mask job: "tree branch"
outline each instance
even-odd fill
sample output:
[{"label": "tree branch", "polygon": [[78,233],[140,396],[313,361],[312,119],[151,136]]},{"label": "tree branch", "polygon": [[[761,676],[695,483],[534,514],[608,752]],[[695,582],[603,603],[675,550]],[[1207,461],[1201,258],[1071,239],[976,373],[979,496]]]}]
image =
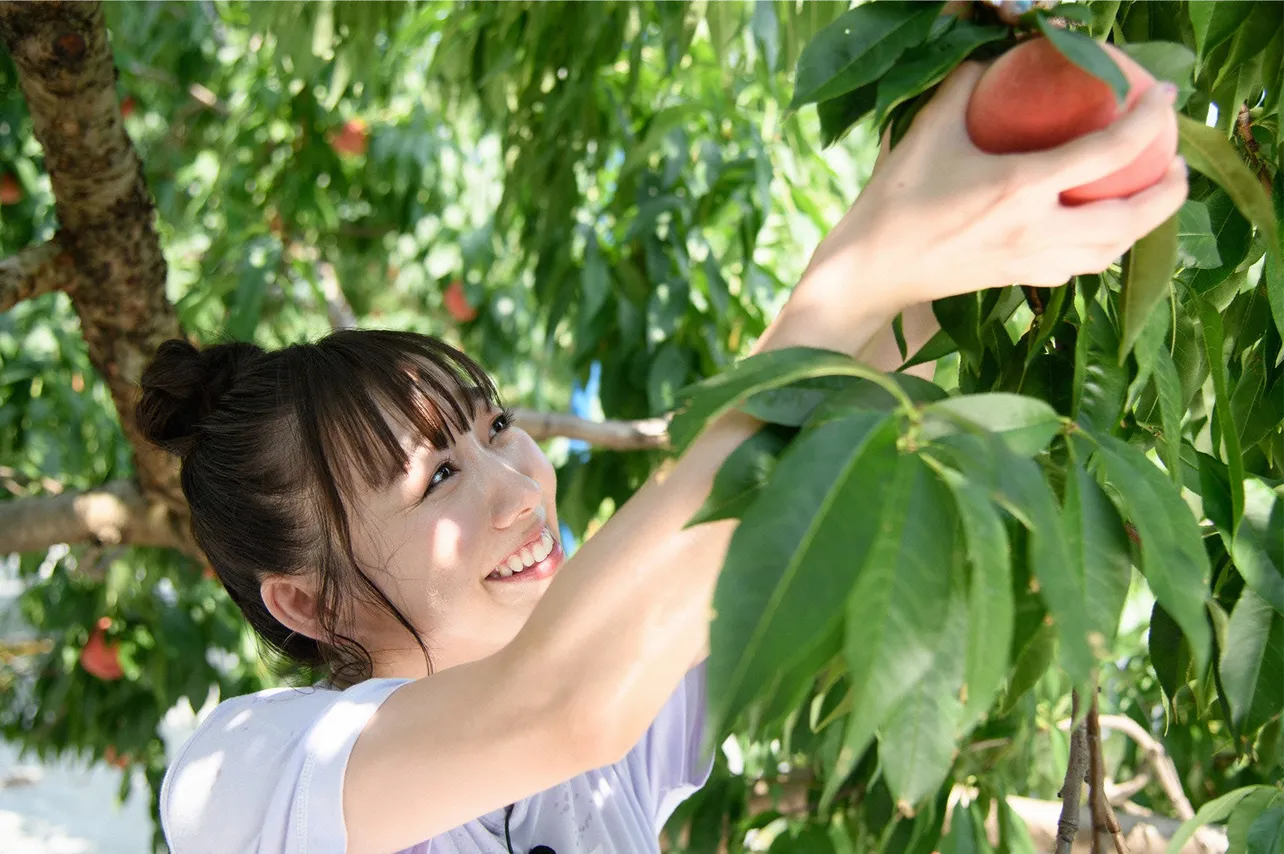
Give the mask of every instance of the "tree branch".
[{"label": "tree branch", "polygon": [[599,448],[618,451],[660,449],[669,447],[667,431],[669,416],[631,421],[594,421],[563,413],[543,412],[518,408],[515,412],[518,425],[538,441],[559,437],[581,440]]},{"label": "tree branch", "polygon": [[1244,146],[1248,164],[1258,177],[1269,195],[1272,191],[1272,184],[1270,174],[1261,156],[1260,146],[1252,133],[1251,115],[1247,103],[1241,103],[1236,118],[1235,125],[1237,134]]},{"label": "tree branch", "polygon": [[[1086,721],[1082,721],[1071,731],[1066,775],[1059,795],[1062,805],[1056,833],[1056,854],[1070,854],[1080,826],[1080,800],[1082,785],[1088,770],[1089,761],[1085,730]],[[1077,717],[1079,708],[1079,696],[1075,691],[1072,695],[1072,720]]]},{"label": "tree branch", "polygon": [[134,408],[141,371],[163,341],[182,335],[174,310],[165,296],[166,266],[154,225],[154,207],[138,157],[124,129],[115,87],[116,74],[100,3],[59,2],[0,2],[0,36],[12,55],[37,140],[43,148],[61,227],[58,240],[75,266],[74,286],[67,289],[81,324],[90,359],[110,390],[125,436],[132,445],[142,493],[173,516],[175,530],[186,530],[189,511],[179,486],[177,462],[144,441],[136,428]]},{"label": "tree branch", "polygon": [[1086,720],[1086,733],[1089,756],[1089,801],[1092,824],[1092,845],[1094,854],[1101,854],[1103,833],[1109,833],[1117,854],[1128,854],[1128,848],[1122,837],[1119,825],[1108,798],[1105,788],[1105,774],[1098,706],[1097,692],[1094,687],[1092,702]]},{"label": "tree branch", "polygon": [[188,538],[186,530],[177,530],[166,507],[146,500],[135,485],[126,481],[118,481],[96,489],[30,497],[0,503],[0,554],[38,552],[58,543],[77,544],[83,543],[132,545],[176,548],[198,559],[203,559],[201,553]]},{"label": "tree branch", "polygon": [[71,291],[75,280],[75,264],[57,235],[48,242],[28,247],[11,257],[0,260],[0,312],[6,312],[19,302],[53,291]]}]

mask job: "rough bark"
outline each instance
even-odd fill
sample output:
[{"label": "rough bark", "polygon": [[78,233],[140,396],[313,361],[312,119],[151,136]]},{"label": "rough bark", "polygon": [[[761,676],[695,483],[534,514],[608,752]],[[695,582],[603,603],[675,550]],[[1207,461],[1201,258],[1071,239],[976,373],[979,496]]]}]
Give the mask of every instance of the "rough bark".
[{"label": "rough bark", "polygon": [[0,260],[0,312],[7,311],[19,302],[55,291],[69,291],[75,286],[76,270],[74,261],[63,245],[60,237],[56,237],[48,242],[26,248],[10,258]]},{"label": "rough bark", "polygon": [[141,370],[162,341],[182,335],[175,312],[165,296],[166,266],[153,222],[154,207],[138,157],[124,129],[115,87],[115,70],[100,3],[73,2],[0,2],[0,35],[14,59],[36,138],[43,147],[60,223],[59,241],[75,270],[66,287],[81,323],[90,359],[109,387],[125,435],[133,447],[141,495],[161,508],[176,542],[186,542],[188,510],[179,486],[176,462],[144,442],[135,425],[134,410]]},{"label": "rough bark", "polygon": [[0,502],[0,553],[43,551],[58,543],[129,545],[180,548],[200,560],[201,554],[185,541],[176,537],[163,506],[146,500],[134,484],[120,480],[98,489]]}]

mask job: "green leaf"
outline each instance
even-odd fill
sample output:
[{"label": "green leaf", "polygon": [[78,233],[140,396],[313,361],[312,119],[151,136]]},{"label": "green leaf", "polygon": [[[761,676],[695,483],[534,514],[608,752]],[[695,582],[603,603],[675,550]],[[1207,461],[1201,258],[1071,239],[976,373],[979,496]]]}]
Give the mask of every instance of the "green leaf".
[{"label": "green leaf", "polygon": [[1018,815],[1004,796],[997,799],[999,838],[998,854],[1036,854],[1037,850],[1026,824],[1019,814]]},{"label": "green leaf", "polygon": [[1228,57],[1220,66],[1211,88],[1217,92],[1229,76],[1237,73],[1250,61],[1263,51],[1284,25],[1284,15],[1279,8],[1269,3],[1247,2],[1249,13],[1234,30]]},{"label": "green leaf", "polygon": [[1037,17],[1040,30],[1049,41],[1065,58],[1108,85],[1114,93],[1118,104],[1123,105],[1129,91],[1129,83],[1117,64],[1094,39],[1089,36],[1057,26],[1049,21],[1046,15],[1039,13]]},{"label": "green leaf", "polygon": [[1094,643],[1100,658],[1111,652],[1131,580],[1131,559],[1128,539],[1122,520],[1102,488],[1073,457],[1066,475],[1064,510],[1067,538],[1074,559],[1081,565],[1089,620],[1092,630],[1100,636]]},{"label": "green leaf", "polygon": [[[865,505],[863,512],[877,531],[847,599],[845,648],[852,689],[852,704],[834,774],[827,779],[820,809],[826,811],[841,783],[868,746],[879,723],[932,665],[948,606],[950,587],[948,568],[952,562],[954,524],[949,493],[923,461],[914,455],[897,456],[895,469],[878,479],[860,478],[854,489]],[[849,514],[840,524],[847,525],[863,517]]]},{"label": "green leaf", "polygon": [[[1212,823],[1226,820],[1238,804],[1248,795],[1261,791],[1274,791],[1270,786],[1254,785],[1232,791],[1203,805],[1195,816],[1183,823],[1170,839],[1165,854],[1180,854],[1181,849],[1200,827]],[[1199,4],[1189,4],[1194,6]]]},{"label": "green leaf", "polygon": [[1202,670],[1208,661],[1211,639],[1205,611],[1208,579],[1211,571],[1197,522],[1177,488],[1137,449],[1113,437],[1098,433],[1093,436],[1097,443],[1097,454],[1109,482],[1116,491],[1115,502],[1121,513],[1136,529],[1140,538],[1141,568],[1157,600],[1179,625],[1190,642],[1195,659]]},{"label": "green leaf", "polygon": [[[770,423],[797,427],[805,423],[816,408],[837,393],[850,388],[855,384],[873,385],[852,377],[834,376],[822,376],[800,380],[787,386],[769,389],[755,393],[737,408],[760,420]],[[890,403],[882,408],[887,409],[895,405],[895,400],[884,392]]]},{"label": "green leaf", "polygon": [[686,386],[691,367],[688,351],[674,342],[669,341],[660,346],[652,360],[648,374],[647,396],[651,412],[657,414],[669,411],[672,407],[677,391]]},{"label": "green leaf", "polygon": [[797,66],[795,91],[788,108],[792,111],[808,103],[828,100],[880,79],[906,49],[922,43],[939,15],[943,3],[894,2],[884,0],[859,6],[843,14],[819,31],[802,52]]},{"label": "green leaf", "polygon": [[912,684],[909,692],[888,716],[879,733],[879,759],[889,787],[897,801],[912,806],[937,790],[947,777],[953,764],[956,733],[963,711],[959,696],[964,677],[964,647],[957,642],[968,630],[968,604],[960,585],[952,592],[948,611],[935,655],[928,670]]},{"label": "green leaf", "polygon": [[1128,373],[1118,362],[1119,343],[1114,325],[1097,299],[1089,299],[1085,306],[1087,315],[1081,323],[1076,347],[1072,410],[1073,417],[1080,426],[1105,432],[1117,431],[1127,394]]},{"label": "green leaf", "polygon": [[1174,105],[1178,110],[1184,105],[1194,90],[1192,79],[1193,70],[1196,62],[1196,56],[1186,45],[1174,42],[1151,41],[1120,44],[1115,45],[1148,71],[1158,80],[1172,82],[1178,86],[1178,96]]},{"label": "green leaf", "polygon": [[1013,600],[1010,545],[1005,527],[997,509],[985,493],[952,470],[944,469],[941,477],[953,494],[966,545],[969,568],[966,657],[964,670],[965,700],[961,728],[968,729],[988,711],[1000,691],[1009,666],[1008,658],[1013,631],[1015,605]]},{"label": "green leaf", "polygon": [[1178,211],[1178,260],[1184,267],[1215,268],[1222,264],[1218,250],[1216,238],[1213,233],[1207,205],[1203,201],[1187,200]]},{"label": "green leaf", "polygon": [[1246,854],[1284,854],[1284,806],[1274,806],[1258,815],[1249,828],[1246,841]]},{"label": "green leaf", "polygon": [[1279,806],[1284,806],[1284,791],[1274,790],[1252,792],[1237,805],[1227,821],[1228,852],[1248,852],[1248,841],[1251,829],[1262,815]]},{"label": "green leaf", "polygon": [[728,518],[741,518],[744,512],[760,493],[763,486],[767,483],[781,453],[789,443],[790,432],[768,424],[741,444],[725,460],[716,475],[709,495],[701,508],[685,527]]},{"label": "green leaf", "polygon": [[1072,561],[1060,508],[1038,465],[1032,461],[1014,454],[991,435],[957,435],[945,437],[932,447],[941,449],[951,464],[976,485],[988,490],[991,497],[1029,529],[1029,563],[1038,579],[1040,596],[1056,624],[1062,663],[1068,674],[1078,683],[1086,682],[1095,663],[1088,638],[1090,631],[1081,565]]},{"label": "green leaf", "polygon": [[1250,477],[1244,483],[1245,506],[1243,518],[1233,536],[1232,555],[1236,566],[1250,588],[1272,606],[1279,614],[1284,614],[1284,498],[1281,494],[1284,487],[1272,488],[1258,478]]},{"label": "green leaf", "polygon": [[1148,380],[1153,383],[1160,411],[1161,439],[1158,448],[1170,478],[1179,485],[1181,476],[1181,417],[1185,407],[1180,377],[1168,349],[1170,318],[1168,312],[1161,308],[1152,311],[1134,350],[1139,369],[1134,388]]},{"label": "green leaf", "polygon": [[1190,278],[1190,288],[1197,293],[1206,293],[1214,289],[1232,275],[1248,253],[1252,242],[1252,225],[1237,209],[1233,201],[1225,191],[1218,189],[1204,199],[1210,218],[1210,225],[1217,247],[1220,263],[1212,267],[1197,270]]},{"label": "green leaf", "polygon": [[819,102],[817,108],[821,131],[822,146],[828,147],[842,138],[847,131],[873,109],[876,102],[877,86],[874,82],[845,93]]},{"label": "green leaf", "polygon": [[944,329],[940,329],[912,356],[902,364],[898,370],[903,370],[925,363],[935,361],[944,356],[957,351],[958,347],[950,336]]},{"label": "green leaf", "polygon": [[1233,531],[1238,524],[1244,512],[1244,465],[1237,426],[1234,422],[1230,408],[1231,397],[1229,392],[1224,350],[1224,338],[1220,314],[1207,300],[1194,298],[1201,325],[1205,347],[1215,392],[1214,415],[1217,420],[1229,470],[1232,514],[1229,525]]},{"label": "green leaf", "polygon": [[978,47],[1005,37],[1007,33],[1006,29],[992,26],[980,26],[967,21],[957,21],[942,35],[908,50],[877,83],[877,102],[874,108],[874,125],[881,126],[893,109],[900,104],[940,83],[944,78]]},{"label": "green leaf", "polygon": [[1234,724],[1242,731],[1251,732],[1279,714],[1284,707],[1284,615],[1276,611],[1250,588],[1243,591],[1231,614],[1220,666],[1222,685],[1231,708]]},{"label": "green leaf", "polygon": [[1229,141],[1219,131],[1182,114],[1178,114],[1180,151],[1190,167],[1214,180],[1228,193],[1241,213],[1263,232],[1268,242],[1269,251],[1279,253],[1279,236],[1270,198],[1258,179],[1244,162]]},{"label": "green leaf", "polygon": [[950,831],[941,842],[938,854],[986,854],[990,849],[985,840],[984,819],[975,801],[967,807],[961,801],[957,802],[951,815]]},{"label": "green leaf", "polygon": [[1087,681],[1095,661],[1090,640],[1091,625],[1089,621],[1082,564],[1073,563],[1067,541],[1065,527],[1054,497],[1038,466],[1032,461],[1013,457],[1002,464],[1000,503],[1030,530],[1029,560],[1039,584],[1041,598],[1046,605],[1056,627],[1062,665],[1070,677],[1078,683]]},{"label": "green leaf", "polygon": [[1187,682],[1187,674],[1190,662],[1189,648],[1175,620],[1157,602],[1153,605],[1148,635],[1148,649],[1153,669],[1170,706],[1175,703],[1176,695]]},{"label": "green leaf", "polygon": [[1232,38],[1249,16],[1256,3],[1251,0],[1220,0],[1220,2],[1207,4],[1208,8],[1195,9],[1194,6],[1204,6],[1204,4],[1191,4],[1190,16],[1195,26],[1198,53],[1201,63],[1219,46]]},{"label": "green leaf", "polygon": [[[1049,404],[1036,398],[1003,392],[994,392],[951,397],[931,404],[924,408],[924,438],[929,440],[945,433],[961,419],[977,427],[994,432],[1014,453],[1024,456],[1033,456],[1044,450],[1052,439],[1062,428],[1062,418]],[[941,420],[934,425],[927,419],[934,415]]]},{"label": "green leaf", "polygon": [[1173,216],[1137,242],[1125,256],[1122,273],[1122,290],[1120,307],[1122,331],[1118,360],[1123,363],[1155,306],[1168,294],[1177,262],[1179,217]]},{"label": "green leaf", "polygon": [[698,435],[708,422],[715,419],[757,392],[786,385],[806,378],[824,376],[852,376],[870,379],[881,384],[891,384],[882,374],[862,365],[846,355],[834,351],[799,347],[768,351],[739,361],[715,376],[680,391],[677,398],[686,403],[670,422],[669,437],[675,452],[680,454]]},{"label": "green leaf", "polygon": [[879,413],[857,413],[844,420],[833,421],[798,438],[783,455],[764,493],[777,499],[751,503],[732,537],[725,564],[735,569],[721,574],[715,592],[708,675],[711,732],[717,734],[777,673],[803,654],[816,639],[817,627],[841,618],[844,599],[876,536],[882,490],[871,486],[890,481],[896,466],[897,421]]},{"label": "green leaf", "polygon": [[[1277,331],[1284,338],[1284,246],[1276,252],[1267,252],[1263,272],[1263,280],[1266,288],[1268,300]],[[1273,196],[1278,206],[1284,206],[1284,169],[1279,169],[1275,175],[1273,187]],[[1284,222],[1284,212],[1279,212],[1278,221]],[[1284,81],[1284,70],[1280,76]],[[1284,127],[1284,121],[1280,121],[1281,127]]]}]

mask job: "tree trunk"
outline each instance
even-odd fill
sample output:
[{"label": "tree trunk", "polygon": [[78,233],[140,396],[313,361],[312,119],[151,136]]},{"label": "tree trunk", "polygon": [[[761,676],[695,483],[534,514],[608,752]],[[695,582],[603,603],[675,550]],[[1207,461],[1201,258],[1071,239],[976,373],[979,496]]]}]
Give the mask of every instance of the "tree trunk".
[{"label": "tree trunk", "polygon": [[58,277],[45,287],[66,290],[79,317],[91,361],[109,387],[125,435],[132,446],[141,494],[149,504],[159,505],[176,542],[189,543],[188,508],[180,490],[176,461],[141,440],[133,414],[142,370],[161,342],[182,335],[175,312],[164,294],[167,270],[153,222],[154,208],[139,159],[124,128],[115,87],[116,74],[100,3],[76,2],[0,2],[0,35],[13,57],[36,137],[43,147],[60,223],[57,260]]}]

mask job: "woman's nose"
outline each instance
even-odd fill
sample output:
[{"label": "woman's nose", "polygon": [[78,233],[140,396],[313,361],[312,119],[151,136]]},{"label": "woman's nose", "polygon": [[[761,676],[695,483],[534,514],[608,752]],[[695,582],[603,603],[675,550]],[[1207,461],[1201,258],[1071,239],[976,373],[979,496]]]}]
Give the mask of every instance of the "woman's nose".
[{"label": "woman's nose", "polygon": [[542,504],[542,490],[536,479],[514,468],[505,466],[504,475],[498,478],[494,488],[494,526],[500,530],[515,526]]}]

